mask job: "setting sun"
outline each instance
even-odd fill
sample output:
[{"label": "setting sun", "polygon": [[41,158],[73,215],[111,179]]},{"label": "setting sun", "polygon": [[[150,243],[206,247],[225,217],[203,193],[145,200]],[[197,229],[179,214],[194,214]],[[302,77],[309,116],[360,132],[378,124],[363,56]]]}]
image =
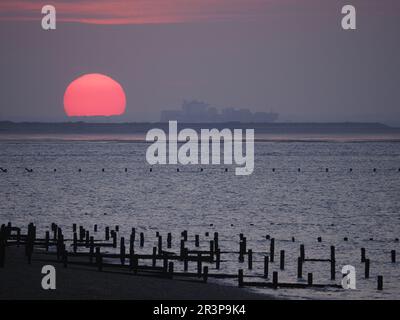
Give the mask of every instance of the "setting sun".
[{"label": "setting sun", "polygon": [[86,74],[76,79],[69,84],[64,95],[64,110],[68,116],[109,116],[120,115],[125,112],[126,101],[125,92],[120,84],[108,76],[100,74]]}]

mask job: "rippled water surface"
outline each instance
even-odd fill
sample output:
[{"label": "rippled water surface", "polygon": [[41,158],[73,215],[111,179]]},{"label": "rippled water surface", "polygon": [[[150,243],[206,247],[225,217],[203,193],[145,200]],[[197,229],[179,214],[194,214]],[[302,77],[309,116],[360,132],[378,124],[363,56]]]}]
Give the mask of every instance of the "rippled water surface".
[{"label": "rippled water surface", "polygon": [[[286,267],[284,272],[279,270],[279,262],[270,265],[270,272],[277,270],[281,281],[297,282],[297,261],[300,243],[305,244],[307,257],[328,259],[331,244],[336,246],[337,271],[336,283],[340,283],[342,265],[355,265],[357,272],[357,291],[333,289],[257,289],[262,292],[282,297],[301,298],[400,298],[400,265],[390,261],[390,250],[399,252],[400,222],[400,142],[257,142],[255,146],[256,156],[254,173],[249,176],[235,176],[232,165],[226,173],[225,166],[203,166],[204,171],[200,173],[200,166],[181,166],[178,173],[175,166],[153,167],[152,173],[145,161],[146,143],[125,141],[6,141],[0,142],[0,167],[9,169],[7,173],[0,173],[0,215],[2,224],[11,220],[16,226],[34,222],[43,230],[53,221],[70,230],[73,222],[80,223],[89,227],[96,223],[102,231],[105,225],[119,225],[122,232],[128,235],[132,226],[145,233],[146,241],[142,252],[150,252],[156,241],[156,230],[165,236],[168,231],[173,233],[174,248],[179,248],[179,234],[186,228],[192,241],[195,234],[200,234],[205,249],[215,230],[220,234],[220,247],[222,251],[238,251],[240,232],[248,238],[248,245],[255,253],[254,270],[247,270],[246,263],[240,266],[234,253],[223,254],[220,273],[236,274],[239,267],[244,268],[245,276],[261,276],[263,272],[263,256],[269,249],[268,234],[276,239],[276,252],[286,250]],[[330,283],[329,262],[305,262],[304,273],[313,272],[315,283]],[[364,266],[360,262],[360,247],[365,247],[371,262],[371,278],[364,280]],[[384,290],[380,292],[376,290],[376,275],[384,275]],[[266,281],[261,278],[248,278],[252,281]],[[25,172],[25,167],[34,169],[32,173]],[[205,237],[205,232],[210,232],[210,238]],[[316,242],[319,235],[323,242]]]}]

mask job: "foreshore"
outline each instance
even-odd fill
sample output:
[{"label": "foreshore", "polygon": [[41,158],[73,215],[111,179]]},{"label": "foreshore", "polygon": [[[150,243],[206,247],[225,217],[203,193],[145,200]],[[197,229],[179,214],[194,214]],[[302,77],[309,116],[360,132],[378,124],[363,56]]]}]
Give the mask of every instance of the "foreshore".
[{"label": "foreshore", "polygon": [[[35,252],[32,257],[32,263],[28,264],[24,251],[24,246],[17,247],[13,246],[8,246],[5,253],[6,257],[4,268],[0,268],[0,300],[29,299],[37,300],[50,299],[95,299],[170,300],[217,300],[221,299],[236,300],[263,299],[273,299],[269,296],[256,294],[239,288],[209,283],[202,283],[198,280],[189,278],[181,280],[175,279],[167,279],[149,276],[136,275],[104,269],[100,272],[92,268],[84,266],[70,264],[65,269],[62,263],[54,261],[54,256]],[[42,279],[45,275],[41,272],[43,265],[53,265],[56,270],[56,290],[44,290],[41,285]]]}]

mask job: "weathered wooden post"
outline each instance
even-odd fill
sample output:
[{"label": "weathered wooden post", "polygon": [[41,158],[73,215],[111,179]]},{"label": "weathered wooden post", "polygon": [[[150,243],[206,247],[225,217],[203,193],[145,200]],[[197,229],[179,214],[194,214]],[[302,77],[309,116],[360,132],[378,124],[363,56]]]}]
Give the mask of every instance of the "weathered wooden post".
[{"label": "weathered wooden post", "polygon": [[94,232],[97,232],[98,228],[97,224],[95,224],[94,227]]},{"label": "weathered wooden post", "polygon": [[214,260],[214,241],[212,240],[210,240],[210,258],[213,263]]},{"label": "weathered wooden post", "polygon": [[335,280],[335,272],[336,274],[335,265],[336,261],[335,260],[335,246],[331,246],[330,249],[330,266],[331,280]]},{"label": "weathered wooden post", "polygon": [[303,261],[301,257],[298,257],[297,262],[297,276],[300,280],[302,278],[302,274],[303,270],[302,272],[303,268],[302,269],[303,265]]},{"label": "weathered wooden post", "polygon": [[365,255],[365,248],[361,248],[361,262],[364,263],[366,258]]},{"label": "weathered wooden post", "polygon": [[105,240],[108,241],[110,237],[110,228],[107,226],[105,229]]},{"label": "weathered wooden post", "polygon": [[312,286],[313,284],[313,275],[312,273],[308,273],[307,282],[308,286]]},{"label": "weathered wooden post", "polygon": [[45,247],[47,253],[49,251],[49,247],[50,235],[49,231],[46,231],[45,236]]},{"label": "weathered wooden post", "polygon": [[158,254],[161,255],[162,255],[162,236],[158,236]]},{"label": "weathered wooden post", "polygon": [[216,251],[216,269],[219,270],[220,268],[220,257],[221,255],[219,247]]},{"label": "weathered wooden post", "polygon": [[126,264],[125,263],[126,254],[125,241],[124,237],[121,237],[120,242],[120,260],[122,265]]},{"label": "weathered wooden post", "polygon": [[85,234],[85,246],[88,247],[89,247],[90,243],[90,240],[89,231],[86,231]]},{"label": "weathered wooden post", "polygon": [[153,247],[152,256],[152,267],[155,267],[156,265],[157,249],[156,247]]},{"label": "weathered wooden post", "polygon": [[284,270],[285,260],[285,252],[286,251],[282,250],[280,252],[280,270]]},{"label": "weathered wooden post", "polygon": [[264,256],[264,278],[268,278],[269,268],[269,258],[268,256]]},{"label": "weathered wooden post", "polygon": [[383,276],[381,275],[380,274],[377,278],[377,290],[379,290],[379,291],[383,290]]},{"label": "weathered wooden post", "polygon": [[187,272],[188,270],[188,249],[186,248],[185,247],[183,252],[184,256],[183,260],[184,264],[184,271]]},{"label": "weathered wooden post", "polygon": [[182,258],[184,253],[185,247],[185,240],[181,240],[180,243],[180,257]]},{"label": "weathered wooden post", "polygon": [[238,271],[238,285],[239,287],[243,287],[244,286],[243,277],[243,271],[244,270],[240,269]]},{"label": "weathered wooden post", "polygon": [[198,253],[197,256],[197,271],[198,277],[201,277],[202,268],[202,264],[201,253]]},{"label": "weathered wooden post", "polygon": [[271,238],[270,243],[270,262],[274,262],[274,258],[275,244],[275,238]]},{"label": "weathered wooden post", "polygon": [[272,285],[274,289],[277,289],[278,287],[278,273],[279,272],[275,271],[273,273],[273,278]]},{"label": "weathered wooden post", "polygon": [[370,259],[365,259],[365,279],[368,279],[370,274]]},{"label": "weathered wooden post", "polygon": [[73,252],[76,253],[77,251],[77,240],[78,242],[77,234],[78,233],[74,232],[73,237]]},{"label": "weathered wooden post", "polygon": [[240,263],[244,262],[244,250],[243,241],[240,241],[239,246],[239,261]]},{"label": "weathered wooden post", "polygon": [[195,247],[199,247],[199,235],[196,234],[195,237]]},{"label": "weathered wooden post", "polygon": [[214,245],[216,251],[219,247],[219,234],[218,232],[214,232]]},{"label": "weathered wooden post", "polygon": [[253,254],[252,249],[249,249],[248,252],[248,269],[251,270],[252,270],[253,262]]},{"label": "weathered wooden post", "polygon": [[303,262],[305,259],[305,249],[304,244],[301,244],[300,247],[300,257],[302,260]]},{"label": "weathered wooden post", "polygon": [[206,283],[207,283],[208,277],[208,266],[204,266],[203,271],[203,282]]},{"label": "weathered wooden post", "polygon": [[144,245],[144,234],[142,231],[140,234],[140,247],[143,247]]},{"label": "weathered wooden post", "polygon": [[91,235],[90,240],[89,253],[89,257],[90,263],[92,263],[94,255],[94,237],[92,236]]},{"label": "weathered wooden post", "polygon": [[172,246],[172,235],[173,234],[169,233],[167,235],[167,247],[169,250]]},{"label": "weathered wooden post", "polygon": [[163,270],[165,274],[168,272],[168,256],[165,254],[163,254]]},{"label": "weathered wooden post", "polygon": [[396,263],[396,251],[395,250],[391,250],[391,261],[392,263]]},{"label": "weathered wooden post", "polygon": [[183,236],[183,240],[186,241],[187,241],[187,238],[188,234],[187,230],[185,230],[180,234]]}]

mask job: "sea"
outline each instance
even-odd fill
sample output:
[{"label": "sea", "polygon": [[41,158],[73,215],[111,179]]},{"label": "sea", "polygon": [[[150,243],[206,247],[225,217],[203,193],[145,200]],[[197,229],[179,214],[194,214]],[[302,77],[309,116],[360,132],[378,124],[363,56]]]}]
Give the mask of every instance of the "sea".
[{"label": "sea", "polygon": [[[343,265],[355,266],[356,273],[356,290],[327,287],[298,289],[243,288],[278,298],[289,299],[400,299],[400,262],[391,262],[391,250],[400,251],[400,138],[395,135],[322,134],[308,135],[288,134],[260,135],[256,137],[254,173],[247,176],[235,176],[235,165],[148,165],[145,155],[149,144],[144,142],[141,134],[33,134],[0,134],[0,167],[8,171],[0,173],[0,222],[26,227],[29,222],[36,223],[39,233],[49,230],[50,223],[55,222],[68,232],[72,231],[72,224],[76,223],[92,230],[94,224],[98,225],[98,238],[104,237],[104,226],[118,226],[127,239],[132,227],[146,235],[144,248],[137,247],[138,252],[149,253],[157,244],[156,231],[166,239],[167,233],[172,232],[173,247],[178,253],[181,231],[188,230],[188,247],[194,249],[194,235],[200,235],[200,248],[208,249],[214,233],[219,232],[219,246],[222,252],[220,271],[210,264],[210,274],[236,275],[239,269],[243,269],[245,282],[270,282],[272,271],[278,271],[280,283],[306,283],[307,273],[313,273],[313,283],[324,285],[341,284]],[[325,261],[306,261],[303,266],[304,279],[297,279],[297,262],[300,244],[304,244],[306,258],[318,260],[329,259],[331,245],[336,247],[336,280],[330,280],[330,263]],[[249,270],[246,262],[238,262],[239,236],[241,232],[247,239],[247,248],[253,250],[253,269]],[[269,264],[269,279],[264,278],[264,256],[269,254],[270,242],[269,238],[275,238],[275,262]],[[361,248],[365,248],[367,257],[370,261],[370,277],[366,280],[364,273],[365,264],[361,262]],[[237,286],[237,279],[209,279],[227,285]],[[280,271],[279,256],[281,250],[285,250],[285,269]],[[377,275],[383,276],[383,291],[377,291]],[[195,271],[197,266],[189,263],[189,271]],[[179,263],[174,269],[184,270]]]}]

